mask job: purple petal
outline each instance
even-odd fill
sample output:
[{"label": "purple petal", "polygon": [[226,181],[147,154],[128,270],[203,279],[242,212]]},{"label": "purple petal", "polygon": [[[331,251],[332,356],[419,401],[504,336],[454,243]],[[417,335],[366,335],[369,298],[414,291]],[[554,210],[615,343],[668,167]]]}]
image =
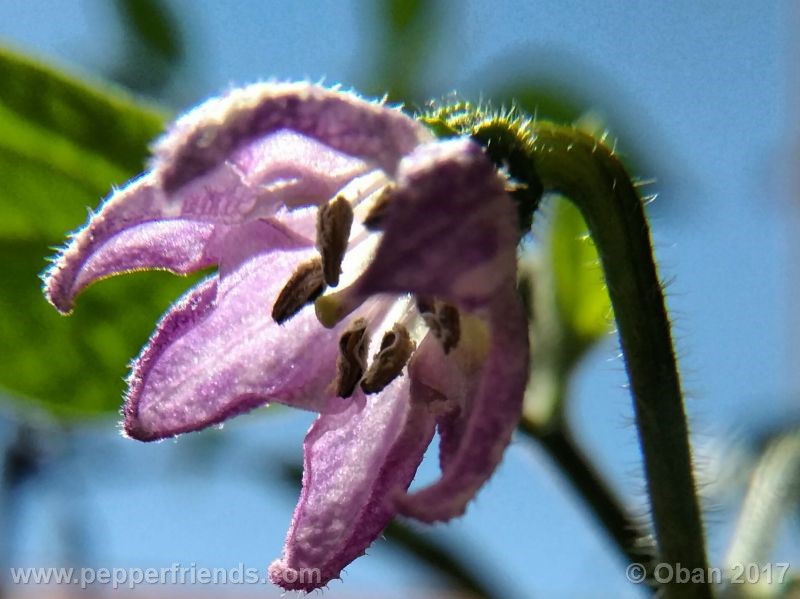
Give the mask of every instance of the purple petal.
[{"label": "purple petal", "polygon": [[153,440],[203,428],[268,402],[277,402],[311,410],[320,410],[329,394],[327,388],[334,379],[339,330],[324,330],[316,320],[312,309],[306,309],[280,327],[271,319],[271,307],[279,292],[297,265],[313,256],[314,250],[295,249],[260,253],[238,263],[234,256],[230,265],[223,264],[223,275],[214,298],[210,282],[192,291],[169,311],[133,366],[125,409],[125,431],[132,437],[142,440]]},{"label": "purple petal", "polygon": [[[62,312],[70,312],[75,294],[97,277],[89,276],[78,285],[76,279],[85,262],[118,234],[151,221],[178,219],[232,225],[275,214],[282,206],[294,207],[327,201],[346,183],[375,165],[393,171],[402,156],[421,142],[433,137],[422,125],[398,111],[362,100],[353,95],[304,84],[261,84],[237,90],[224,97],[207,102],[180,119],[158,145],[153,170],[112,194],[76,235],[46,275],[45,292],[50,302]],[[207,265],[202,247],[203,236],[210,234],[206,226],[192,247],[183,249],[193,257],[177,267],[179,272],[193,264]],[[121,270],[106,264],[105,268],[117,273]],[[158,260],[151,267],[164,267]],[[154,249],[146,259],[153,260]]]},{"label": "purple petal", "polygon": [[293,131],[349,156],[361,158],[393,175],[399,160],[420,143],[433,138],[424,126],[397,110],[366,101],[353,94],[332,90],[306,83],[262,83],[235,90],[224,96],[207,101],[178,120],[172,129],[156,146],[156,166],[164,189],[172,192],[219,166],[247,146],[280,130]]},{"label": "purple petal", "polygon": [[368,172],[370,168],[362,159],[344,154],[315,140],[289,130],[280,130],[245,146],[230,156],[228,161],[236,166],[249,186],[259,186],[259,204],[265,204],[267,199],[272,206],[284,205],[291,207],[306,205],[316,205],[332,198],[340,188],[353,179]]},{"label": "purple petal", "polygon": [[393,516],[392,497],[407,489],[435,431],[433,416],[424,404],[409,402],[409,378],[395,380],[381,395],[365,397],[360,391],[351,398],[349,408],[337,414],[322,414],[312,426],[306,438],[303,488],[284,547],[283,557],[270,565],[269,574],[272,582],[288,590],[313,590],[338,577],[342,569],[365,551],[387,525]]},{"label": "purple petal", "polygon": [[[151,178],[145,176],[131,182],[126,187],[111,194],[98,213],[93,214],[83,229],[73,235],[68,245],[61,253],[44,278],[46,298],[61,312],[67,313],[71,310],[73,300],[78,291],[88,285],[93,278],[86,276],[80,284],[76,283],[79,272],[94,253],[118,233],[126,229],[159,218],[164,210],[158,206],[157,193]],[[186,251],[197,256],[197,245],[203,246],[203,238],[209,231],[185,229],[187,237],[195,236],[195,243],[187,238],[186,244],[195,248]],[[101,271],[110,268],[106,265],[97,269]]]},{"label": "purple petal", "polygon": [[[75,296],[92,282],[110,275],[137,269],[160,268],[183,274],[208,266],[218,261],[219,255],[213,251],[214,241],[220,239],[234,225],[257,216],[245,214],[255,208],[257,195],[269,195],[245,184],[240,175],[229,163],[219,169],[219,177],[213,182],[187,188],[175,199],[168,200],[160,189],[155,186],[151,174],[136,180],[111,195],[98,212],[92,216],[85,227],[75,235],[45,277],[45,292],[48,300],[62,312],[70,312]],[[283,218],[289,228],[295,226],[304,232],[310,228],[305,221],[314,222],[314,216],[301,209],[297,217]],[[280,197],[292,190],[300,193],[302,184],[278,189],[275,193]],[[272,203],[263,213],[276,212]],[[334,181],[331,189],[338,189],[340,182]],[[218,229],[214,228],[213,222],[220,223]]]},{"label": "purple petal", "polygon": [[[428,522],[448,520],[463,513],[469,501],[494,472],[520,418],[528,371],[528,333],[527,320],[512,281],[507,288],[493,303],[489,316],[490,339],[488,352],[472,402],[466,404],[462,416],[452,413],[439,421],[440,429],[444,429],[443,468],[442,477],[432,485],[397,500],[397,508],[400,513]],[[445,392],[452,387],[445,379],[441,387]]]},{"label": "purple petal", "polygon": [[[225,161],[188,181],[178,189],[163,192],[173,212],[179,212],[181,216],[194,219],[233,224],[259,216],[270,216],[283,206],[292,208],[308,205],[317,205],[330,199],[348,182],[368,171],[370,167],[360,158],[348,156],[317,141],[293,132],[281,130],[252,140],[250,144],[229,155]],[[157,176],[160,168],[168,167],[156,161],[154,168]]]},{"label": "purple petal", "polygon": [[[442,343],[433,335],[426,335],[412,358],[409,367],[410,376],[416,384],[415,391],[426,388],[430,409],[436,414],[441,470],[445,470],[458,450],[483,370],[488,334],[488,327],[472,315],[467,318],[461,314],[464,340],[446,355],[443,350]],[[477,327],[478,336],[467,331]],[[474,327],[470,324],[474,321],[480,322]]]},{"label": "purple petal", "polygon": [[117,274],[145,269],[162,269],[178,274],[187,274],[214,264],[217,258],[207,250],[215,231],[215,225],[181,220],[170,220],[145,223],[123,231],[115,236],[92,253],[77,272],[72,284],[65,286],[63,301],[70,301],[93,282]]},{"label": "purple petal", "polygon": [[[65,313],[71,310],[74,298],[80,291],[98,279],[128,270],[146,268],[165,268],[182,274],[213,264],[213,258],[205,249],[214,235],[214,230],[210,223],[193,223],[181,218],[167,203],[159,189],[154,184],[152,176],[146,175],[113,192],[103,204],[99,212],[92,215],[86,225],[72,237],[68,245],[45,276],[45,295],[56,308]],[[175,218],[171,223],[164,218]]]},{"label": "purple petal", "polygon": [[504,187],[504,182],[478,144],[466,139],[428,144],[419,148],[402,162],[399,170],[396,191],[388,207],[384,227],[385,233],[374,259],[351,292],[360,298],[381,292],[413,292],[424,295],[448,298],[469,309],[487,304],[500,286],[514,276],[516,265],[515,253],[518,236],[516,211]]}]

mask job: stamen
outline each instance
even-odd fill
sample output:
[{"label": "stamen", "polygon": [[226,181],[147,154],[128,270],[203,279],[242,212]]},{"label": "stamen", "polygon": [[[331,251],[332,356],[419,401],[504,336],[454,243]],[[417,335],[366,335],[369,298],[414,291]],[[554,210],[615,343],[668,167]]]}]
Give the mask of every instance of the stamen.
[{"label": "stamen", "polygon": [[369,339],[367,332],[367,321],[363,318],[357,318],[349,327],[340,338],[339,347],[340,351],[337,363],[337,373],[335,384],[337,396],[344,398],[351,397],[366,368],[367,355]]},{"label": "stamen", "polygon": [[432,333],[441,342],[445,355],[457,346],[461,335],[460,316],[457,308],[451,304],[441,302],[425,297],[416,297],[416,303],[418,311]]},{"label": "stamen", "polygon": [[418,296],[416,299],[416,306],[419,313],[422,317],[425,323],[437,339],[441,338],[441,327],[437,318],[435,300],[431,298],[422,296]]},{"label": "stamen", "polygon": [[322,265],[325,281],[330,286],[334,287],[338,285],[342,262],[347,249],[348,241],[353,220],[353,211],[349,201],[342,195],[320,207],[317,214],[316,246],[322,256]]},{"label": "stamen", "polygon": [[444,303],[440,306],[437,312],[438,320],[441,330],[440,340],[445,354],[448,354],[450,350],[456,347],[460,339],[460,318],[458,310],[454,305]]},{"label": "stamen", "polygon": [[307,262],[301,264],[292,275],[279,294],[272,308],[272,317],[275,322],[282,324],[297,313],[308,303],[312,302],[322,294],[325,289],[325,284],[321,258],[315,258]]},{"label": "stamen", "polygon": [[415,300],[417,309],[419,313],[423,316],[427,314],[434,315],[436,310],[435,309],[435,299],[425,296],[416,296]]},{"label": "stamen", "polygon": [[415,347],[407,329],[397,322],[392,330],[384,334],[379,351],[375,355],[371,364],[361,383],[362,390],[368,394],[380,392],[396,378],[400,375]]},{"label": "stamen", "polygon": [[315,300],[315,309],[317,318],[322,325],[327,328],[332,328],[362,304],[364,298],[354,297],[350,288],[344,288],[344,289],[321,296]]},{"label": "stamen", "polygon": [[373,205],[362,223],[369,231],[377,231],[381,230],[386,214],[391,199],[394,191],[394,186],[388,183],[379,193]]}]

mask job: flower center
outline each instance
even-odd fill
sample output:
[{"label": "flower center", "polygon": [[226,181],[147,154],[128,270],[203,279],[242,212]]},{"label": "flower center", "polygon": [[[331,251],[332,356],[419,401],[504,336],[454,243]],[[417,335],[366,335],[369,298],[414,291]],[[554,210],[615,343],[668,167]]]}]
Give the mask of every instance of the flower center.
[{"label": "flower center", "polygon": [[[340,338],[336,377],[333,384],[336,395],[344,398],[352,396],[358,386],[367,394],[379,393],[401,374],[420,341],[429,331],[439,340],[445,355],[458,346],[461,336],[461,317],[456,306],[436,298],[416,297],[413,304],[408,296],[395,301],[377,299],[366,305],[363,299],[349,292],[348,287],[323,295],[327,287],[337,287],[343,279],[348,282],[356,280],[368,265],[379,240],[387,209],[392,200],[394,187],[382,174],[373,174],[351,182],[334,199],[319,207],[316,220],[316,246],[320,257],[299,265],[279,294],[273,308],[272,317],[281,325],[313,301],[320,324],[329,328],[335,326],[355,311],[360,312],[345,329]],[[383,330],[383,334],[377,351],[369,362],[368,357],[371,333]]]},{"label": "flower center", "polygon": [[441,342],[445,355],[457,346],[461,335],[460,316],[457,308],[451,304],[425,297],[416,297],[416,308],[432,333]]}]

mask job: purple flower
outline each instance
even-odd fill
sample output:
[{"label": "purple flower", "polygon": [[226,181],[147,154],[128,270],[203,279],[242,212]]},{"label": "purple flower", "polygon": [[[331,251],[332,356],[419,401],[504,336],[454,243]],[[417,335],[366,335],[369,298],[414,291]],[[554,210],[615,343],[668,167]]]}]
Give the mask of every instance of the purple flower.
[{"label": "purple flower", "polygon": [[[458,516],[496,468],[519,417],[528,368],[527,323],[516,290],[517,219],[503,179],[478,145],[467,139],[439,141],[420,123],[395,109],[309,83],[252,85],[206,102],[179,119],[156,145],[150,170],[110,195],[81,231],[77,231],[46,276],[45,293],[57,310],[70,312],[75,295],[100,278],[141,269],[163,269],[182,274],[217,265],[217,272],[190,290],[168,311],[132,367],[124,410],[124,432],[146,442],[200,429],[274,401],[320,413],[306,436],[303,488],[280,559],[269,567],[270,578],[283,588],[309,590],[326,584],[369,546],[397,512],[431,523]],[[425,488],[409,493],[407,489],[436,430],[440,436],[441,478]]]}]

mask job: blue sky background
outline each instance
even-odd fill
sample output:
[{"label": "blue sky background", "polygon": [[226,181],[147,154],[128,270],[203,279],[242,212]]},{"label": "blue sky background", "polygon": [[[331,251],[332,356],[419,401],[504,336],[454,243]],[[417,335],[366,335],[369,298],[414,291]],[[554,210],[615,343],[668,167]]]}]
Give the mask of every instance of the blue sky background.
[{"label": "blue sky background", "polygon": [[[428,96],[438,97],[455,90],[476,99],[521,80],[564,78],[588,95],[614,131],[625,130],[620,148],[639,148],[652,171],[636,175],[659,180],[651,189],[660,193],[652,223],[658,258],[668,290],[699,461],[714,472],[731,457],[727,442],[745,437],[750,430],[798,416],[796,281],[796,110],[796,10],[790,1],[676,1],[668,2],[565,0],[509,1],[453,0],[422,84]],[[64,558],[55,539],[79,536],[90,565],[110,567],[187,565],[263,567],[279,553],[296,495],[272,477],[280,460],[299,460],[303,434],[311,417],[283,410],[271,417],[244,417],[200,438],[144,446],[119,438],[110,421],[89,430],[75,449],[69,472],[51,473],[46,486],[30,488],[19,525],[22,544],[17,563],[50,565]],[[611,547],[541,453],[518,438],[497,474],[463,519],[440,528],[485,576],[516,597],[637,597]],[[185,106],[232,85],[270,78],[320,80],[359,87],[373,78],[374,5],[368,1],[256,0],[225,2],[170,1],[193,35],[185,88],[174,90]],[[580,440],[621,493],[644,514],[643,487],[631,408],[616,340],[610,336],[584,364],[574,384],[571,412]],[[120,30],[104,0],[31,0],[0,3],[0,42],[90,74],[100,71],[116,50]],[[403,597],[436,584],[423,569],[407,562],[386,543],[381,542],[346,570],[345,584],[333,583],[325,597],[373,596]],[[715,500],[713,484],[709,488],[712,562],[724,553],[736,504]],[[800,549],[786,534],[775,560],[800,563]],[[64,514],[77,504],[87,520],[63,531]],[[229,592],[268,596],[272,589],[240,587]],[[187,460],[188,453],[208,451],[209,461]],[[433,466],[423,469],[422,480],[435,476]],[[226,446],[219,454],[208,449],[219,442]]]}]

